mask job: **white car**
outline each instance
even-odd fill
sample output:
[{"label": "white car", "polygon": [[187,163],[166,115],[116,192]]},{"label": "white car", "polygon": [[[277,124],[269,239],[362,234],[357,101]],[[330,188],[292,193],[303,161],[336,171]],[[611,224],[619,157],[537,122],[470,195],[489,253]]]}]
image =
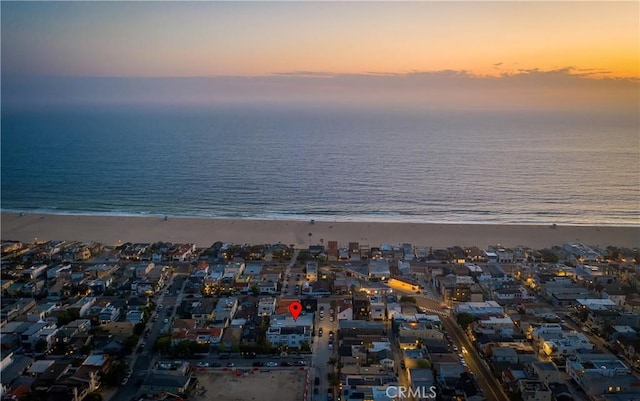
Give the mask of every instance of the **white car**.
[{"label": "white car", "polygon": [[267,362],[266,365],[268,367],[277,367],[278,365],[278,363],[276,362]]},{"label": "white car", "polygon": [[197,365],[199,367],[209,367],[209,362],[198,362]]}]

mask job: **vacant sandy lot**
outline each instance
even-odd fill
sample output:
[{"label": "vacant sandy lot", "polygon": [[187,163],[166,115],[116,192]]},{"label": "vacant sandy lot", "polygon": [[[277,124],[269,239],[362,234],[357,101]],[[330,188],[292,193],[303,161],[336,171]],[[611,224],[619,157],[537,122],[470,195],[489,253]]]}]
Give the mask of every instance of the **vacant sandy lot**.
[{"label": "vacant sandy lot", "polygon": [[207,390],[203,395],[195,397],[195,401],[214,400],[237,401],[302,401],[305,387],[306,370],[290,370],[272,370],[268,372],[262,372],[255,370],[251,373],[245,373],[240,377],[228,371],[219,371],[204,373],[196,373],[199,383]]}]

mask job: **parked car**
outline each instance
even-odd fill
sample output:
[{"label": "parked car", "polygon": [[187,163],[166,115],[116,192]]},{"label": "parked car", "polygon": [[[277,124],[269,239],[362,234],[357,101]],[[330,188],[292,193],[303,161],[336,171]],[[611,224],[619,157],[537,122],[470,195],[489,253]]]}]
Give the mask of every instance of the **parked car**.
[{"label": "parked car", "polygon": [[278,363],[276,362],[267,362],[266,365],[268,367],[277,367],[278,365]]},{"label": "parked car", "polygon": [[233,362],[228,362],[227,365],[227,367],[235,367],[235,363]]},{"label": "parked car", "polygon": [[264,366],[264,363],[260,361],[255,361],[257,362],[253,362],[252,366],[255,367],[260,367]]},{"label": "parked car", "polygon": [[209,367],[209,362],[201,362],[203,361],[197,363],[198,368],[199,367]]},{"label": "parked car", "polygon": [[287,361],[285,361],[281,363],[281,366],[292,366],[292,363]]}]

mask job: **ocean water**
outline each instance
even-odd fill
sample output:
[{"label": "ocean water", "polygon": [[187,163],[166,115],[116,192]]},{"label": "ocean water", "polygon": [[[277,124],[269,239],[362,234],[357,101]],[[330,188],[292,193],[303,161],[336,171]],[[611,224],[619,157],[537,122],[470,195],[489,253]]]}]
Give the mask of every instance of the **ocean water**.
[{"label": "ocean water", "polygon": [[548,112],[352,110],[240,107],[139,107],[121,108],[68,106],[44,110],[2,112],[1,159],[1,207],[3,211],[94,214],[155,215],[293,219],[544,224],[640,225],[640,151],[638,118],[609,115]]}]

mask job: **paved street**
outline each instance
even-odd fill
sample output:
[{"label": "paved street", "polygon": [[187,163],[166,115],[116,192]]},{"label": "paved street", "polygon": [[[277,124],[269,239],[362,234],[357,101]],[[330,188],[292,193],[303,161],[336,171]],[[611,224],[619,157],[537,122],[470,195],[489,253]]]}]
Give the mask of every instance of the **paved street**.
[{"label": "paved street", "polygon": [[467,351],[464,356],[471,370],[475,376],[482,390],[487,398],[493,401],[508,401],[509,397],[505,393],[501,385],[493,376],[490,370],[484,361],[480,357],[469,339],[457,324],[454,317],[449,317],[449,312],[445,310],[440,309],[441,301],[435,299],[435,294],[428,289],[428,296],[420,296],[411,295],[416,297],[417,306],[440,314],[444,328],[451,338],[454,344],[461,350],[464,345]]},{"label": "paved street", "polygon": [[471,370],[474,374],[486,398],[493,401],[509,401],[509,398],[498,381],[493,376],[485,361],[480,357],[469,339],[455,321],[454,318],[447,317],[442,319],[443,325],[455,345],[461,350],[464,348],[467,352],[463,354]]},{"label": "paved street", "polygon": [[[313,352],[311,376],[310,399],[314,401],[323,401],[327,400],[327,394],[330,386],[326,375],[334,368],[326,364],[332,356],[337,355],[337,347],[338,341],[337,337],[338,327],[337,319],[330,323],[329,318],[330,298],[321,298],[318,302],[318,311],[322,306],[324,309],[324,319],[320,320],[319,312],[316,313],[316,329],[313,346]],[[313,383],[316,376],[320,381],[318,388],[318,394],[313,394]],[[329,350],[330,331],[334,331],[334,346]],[[323,331],[323,335],[319,337],[319,330],[321,327]]]},{"label": "paved street", "polygon": [[[183,275],[175,275],[166,287],[170,293],[165,295],[164,290],[160,292],[156,300],[157,306],[163,305],[152,312],[144,331],[149,330],[149,335],[145,338],[144,333],[141,337],[132,354],[126,359],[133,372],[132,376],[126,385],[119,387],[118,391],[113,396],[113,400],[121,401],[129,400],[137,394],[140,388],[140,381],[148,376],[152,366],[158,359],[158,355],[151,352],[153,346],[161,333],[168,330],[172,320],[175,316],[176,308],[184,291],[186,281]],[[143,343],[145,344],[144,349],[141,353],[136,352]],[[175,296],[176,290],[181,295]],[[166,314],[168,309],[171,313],[170,315]],[[168,323],[164,323],[164,319],[168,319]],[[157,317],[156,322],[152,321]],[[179,277],[179,281],[175,279]]]}]

